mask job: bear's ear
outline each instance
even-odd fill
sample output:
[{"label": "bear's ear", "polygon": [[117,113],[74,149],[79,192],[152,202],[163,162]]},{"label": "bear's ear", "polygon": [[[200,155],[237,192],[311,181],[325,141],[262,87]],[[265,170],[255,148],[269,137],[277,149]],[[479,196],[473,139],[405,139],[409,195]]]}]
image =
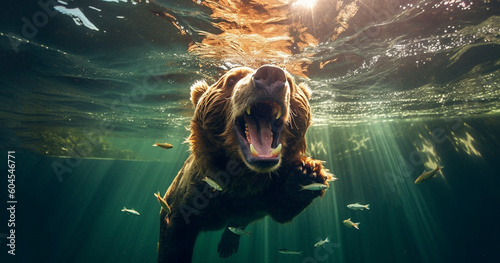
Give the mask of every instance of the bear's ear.
[{"label": "bear's ear", "polygon": [[209,87],[207,83],[204,81],[199,81],[197,82],[191,86],[191,100],[194,106],[196,107],[198,102],[202,95],[206,92]]},{"label": "bear's ear", "polygon": [[306,83],[301,83],[297,85],[296,86],[295,81],[293,78],[290,74],[287,74],[287,80],[289,84],[294,86],[294,89],[301,91],[305,95],[307,99],[309,99],[311,98],[311,94],[312,92]]},{"label": "bear's ear", "polygon": [[308,85],[304,83],[300,83],[298,86],[304,93],[306,95],[307,99],[310,99],[311,98],[311,94],[312,92],[308,86]]}]

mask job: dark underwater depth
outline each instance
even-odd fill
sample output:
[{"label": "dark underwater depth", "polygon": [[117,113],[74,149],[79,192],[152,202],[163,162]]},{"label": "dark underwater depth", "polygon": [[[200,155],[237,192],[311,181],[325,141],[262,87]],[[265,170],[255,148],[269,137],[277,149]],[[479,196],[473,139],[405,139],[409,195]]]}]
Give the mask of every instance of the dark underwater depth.
[{"label": "dark underwater depth", "polygon": [[[338,178],[325,193],[288,224],[278,224],[267,217],[248,226],[249,236],[241,237],[238,252],[226,259],[219,258],[217,247],[222,231],[205,232],[198,236],[192,262],[353,263],[426,262],[500,262],[500,14],[499,1],[430,0],[412,1],[408,0],[212,1],[93,0],[89,1],[10,1],[4,1],[0,13],[0,153],[3,157],[0,180],[0,262],[155,262],[159,230],[159,205],[153,193],[159,192],[163,195],[189,155],[189,145],[185,142],[193,109],[188,88],[196,81],[204,79],[211,84],[231,67],[273,64],[286,68],[300,82],[308,83],[313,93],[311,104],[314,120],[306,135],[309,155],[321,161]],[[420,184],[414,183],[421,173],[443,166],[434,177]],[[369,210],[351,210],[347,204],[369,204]],[[359,225],[359,230],[342,224],[348,218]],[[153,147],[153,143],[170,143],[173,149]],[[139,216],[120,211],[125,207],[140,212]],[[280,249],[302,252],[298,255],[281,254]],[[329,241],[322,246],[313,246],[328,237]]]}]

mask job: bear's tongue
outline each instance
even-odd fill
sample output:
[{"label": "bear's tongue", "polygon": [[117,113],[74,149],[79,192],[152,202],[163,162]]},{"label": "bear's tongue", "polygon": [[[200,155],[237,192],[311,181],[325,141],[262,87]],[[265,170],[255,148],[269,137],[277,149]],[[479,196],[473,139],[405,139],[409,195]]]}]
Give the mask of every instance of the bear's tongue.
[{"label": "bear's tongue", "polygon": [[264,157],[273,157],[272,153],[271,155],[272,147],[273,133],[271,129],[271,124],[268,118],[264,117],[258,118],[253,118],[246,115],[244,118],[247,125],[245,130],[246,138],[249,143],[249,147],[255,148],[250,150],[253,156]]}]

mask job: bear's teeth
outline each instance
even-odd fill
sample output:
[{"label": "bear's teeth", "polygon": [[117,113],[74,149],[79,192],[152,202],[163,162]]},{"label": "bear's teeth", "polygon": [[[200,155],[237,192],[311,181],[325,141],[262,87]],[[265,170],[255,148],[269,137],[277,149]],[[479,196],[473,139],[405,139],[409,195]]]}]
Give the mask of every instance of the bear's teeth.
[{"label": "bear's teeth", "polygon": [[279,119],[281,117],[282,113],[281,107],[278,107],[278,111],[276,117],[276,119]]},{"label": "bear's teeth", "polygon": [[271,150],[270,154],[275,157],[278,156],[281,151],[282,147],[282,146],[281,142],[276,148]]},{"label": "bear's teeth", "polygon": [[257,150],[256,150],[252,144],[250,144],[250,149],[252,156],[253,156],[257,157],[259,154]]},{"label": "bear's teeth", "polygon": [[250,115],[251,111],[251,107],[248,107],[246,110],[247,115]]},{"label": "bear's teeth", "polygon": [[247,140],[251,145],[251,139],[250,135],[248,131],[246,131],[245,134]]},{"label": "bear's teeth", "polygon": [[248,125],[249,124],[245,123],[245,135],[248,142],[251,143],[251,139],[248,127]]}]

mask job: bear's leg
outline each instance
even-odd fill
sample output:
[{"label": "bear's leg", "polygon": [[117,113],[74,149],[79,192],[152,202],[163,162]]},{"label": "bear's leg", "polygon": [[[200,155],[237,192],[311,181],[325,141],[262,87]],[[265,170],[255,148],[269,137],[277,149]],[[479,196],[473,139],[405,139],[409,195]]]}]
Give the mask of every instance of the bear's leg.
[{"label": "bear's leg", "polygon": [[308,190],[302,190],[302,186],[308,185],[312,183],[319,183],[327,185],[326,179],[331,176],[326,169],[324,169],[321,161],[310,158],[303,158],[290,165],[280,167],[279,174],[276,181],[271,188],[268,203],[269,205],[267,209],[271,217],[276,221],[282,223],[289,222],[312,202],[312,200],[324,194],[325,190],[318,190],[314,191]]},{"label": "bear's leg", "polygon": [[[226,227],[221,237],[221,239],[218,245],[218,252],[221,258],[226,258],[237,252],[239,245],[239,240],[241,236],[233,233]],[[247,225],[241,226],[242,225],[233,224],[229,224],[229,226],[240,227],[242,229],[246,228]]]},{"label": "bear's leg", "polygon": [[168,222],[165,218],[166,214],[163,210],[160,214],[160,234],[158,246],[158,263],[191,263],[194,246],[199,231],[191,225],[192,226],[186,225],[181,216],[170,215]]}]

